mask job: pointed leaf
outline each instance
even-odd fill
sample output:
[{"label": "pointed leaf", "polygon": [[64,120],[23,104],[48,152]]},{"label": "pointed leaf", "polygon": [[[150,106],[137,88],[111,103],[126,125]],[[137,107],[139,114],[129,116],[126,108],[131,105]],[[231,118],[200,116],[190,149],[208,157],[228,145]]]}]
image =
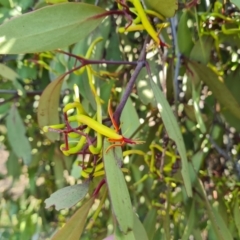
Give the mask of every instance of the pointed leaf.
[{"label": "pointed leaf", "polygon": [[157,209],[153,208],[151,209],[147,212],[147,213],[143,223],[144,227],[145,228],[149,239],[153,239],[155,232],[155,228],[157,216]]},{"label": "pointed leaf", "polygon": [[24,163],[28,165],[30,164],[32,158],[31,151],[31,146],[28,139],[25,134],[26,134],[26,130],[24,124],[20,115],[16,107],[12,106],[6,119],[7,133],[8,140],[11,146],[13,151],[17,156],[17,157],[22,158]]},{"label": "pointed leaf", "polygon": [[190,68],[190,71],[188,71],[188,75],[192,75],[190,76],[200,80],[204,82],[209,88],[212,92],[215,98],[226,108],[233,114],[238,118],[240,119],[240,105],[236,100],[232,94],[223,82],[211,69],[204,65],[200,63],[193,61],[189,61],[188,67]]},{"label": "pointed leaf", "polygon": [[120,228],[122,232],[126,234],[133,229],[133,218],[131,201],[125,179],[120,167],[122,159],[123,159],[122,155],[122,151],[120,147],[116,147],[111,149],[106,153],[107,148],[111,145],[105,138],[104,144],[104,148],[103,152],[104,158],[104,165],[106,177],[112,208]]},{"label": "pointed leaf", "polygon": [[189,55],[192,49],[194,43],[192,38],[193,36],[191,31],[187,24],[188,21],[190,17],[189,16],[189,11],[184,11],[181,16],[179,21],[177,34],[178,44],[179,49],[180,53],[181,53],[186,56],[190,56]]},{"label": "pointed leaf", "polygon": [[152,88],[157,104],[158,109],[161,115],[165,127],[170,138],[175,141],[178,150],[181,157],[182,164],[182,168],[181,172],[186,190],[187,194],[190,198],[192,196],[192,192],[191,183],[190,179],[188,162],[187,158],[186,151],[182,135],[175,117],[171,108],[164,95],[157,85],[151,80],[151,84]]},{"label": "pointed leaf", "polygon": [[59,190],[53,193],[49,198],[45,200],[46,208],[48,208],[54,205],[56,210],[60,210],[65,208],[69,208],[73,206],[77,203],[84,198],[88,191],[89,187],[89,181],[85,181],[84,183],[66,187]]},{"label": "pointed leaf", "polygon": [[70,219],[64,226],[64,227],[59,230],[51,239],[52,240],[75,240],[80,239],[81,236],[84,229],[85,224],[87,219],[88,213],[94,202],[94,197],[92,197],[83,205],[81,207]]},{"label": "pointed leaf", "polygon": [[13,18],[0,26],[0,54],[10,54],[29,53],[53,50],[65,47],[77,42],[86,36],[96,28],[104,17],[97,17],[97,15],[105,12],[105,10],[99,7],[93,5],[82,3],[63,3],[45,7],[38,10]]},{"label": "pointed leaf", "polygon": [[[64,78],[65,74],[60,76],[55,80],[48,85],[43,92],[40,99],[37,113],[38,115],[38,124],[40,128],[44,127],[45,126],[57,124],[59,123],[59,115],[58,110],[59,104],[60,92]],[[45,135],[52,141],[54,141],[59,139],[59,134],[54,132],[49,132]]]},{"label": "pointed leaf", "polygon": [[239,204],[238,202],[239,198],[237,197],[235,201],[234,208],[234,212],[233,212],[235,224],[237,228],[238,232],[238,236],[240,236],[240,215]]},{"label": "pointed leaf", "polygon": [[[136,240],[140,239],[143,240],[147,240],[149,239],[145,229],[143,225],[135,213],[133,213],[134,221],[134,223],[133,232]],[[151,223],[154,225],[155,222]]]},{"label": "pointed leaf", "polygon": [[18,78],[19,78],[18,74],[10,68],[9,67],[5,65],[0,63],[0,75],[6,79],[13,81],[14,81]]}]

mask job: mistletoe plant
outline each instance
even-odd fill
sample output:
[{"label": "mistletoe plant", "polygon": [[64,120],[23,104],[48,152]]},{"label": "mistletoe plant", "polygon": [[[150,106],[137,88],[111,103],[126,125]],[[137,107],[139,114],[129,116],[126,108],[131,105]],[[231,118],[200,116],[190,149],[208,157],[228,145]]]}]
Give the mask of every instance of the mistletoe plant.
[{"label": "mistletoe plant", "polygon": [[[235,205],[235,217],[231,217],[231,228],[222,218],[216,208],[217,201],[210,202],[202,183],[208,174],[200,168],[206,151],[213,143],[210,135],[214,114],[210,120],[200,107],[207,98],[213,94],[222,114],[230,118],[229,122],[237,129],[236,123],[240,118],[239,104],[232,92],[221,79],[229,67],[234,68],[233,62],[225,62],[221,44],[230,36],[239,37],[239,15],[228,14],[224,4],[217,0],[207,13],[196,12],[199,3],[195,0],[180,2],[173,0],[132,0],[96,1],[95,5],[87,3],[56,0],[48,0],[42,7],[37,6],[33,11],[6,21],[0,27],[0,53],[29,56],[27,62],[39,68],[39,75],[43,76],[46,71],[53,80],[45,87],[38,102],[37,111],[39,131],[43,140],[42,148],[53,146],[54,152],[67,159],[68,173],[75,172],[75,179],[70,186],[63,186],[55,192],[50,192],[45,202],[47,209],[54,206],[55,210],[69,209],[76,212],[52,235],[53,240],[80,239],[188,239],[192,236],[201,240],[201,233],[208,231],[219,239],[232,239],[240,233],[239,227],[235,222],[239,222],[239,207]],[[32,155],[30,143],[24,138],[25,149],[17,148],[15,154],[28,165],[32,163]],[[8,121],[15,121],[14,106],[9,113]],[[195,130],[198,134],[193,141],[186,141]],[[179,15],[178,32],[176,32],[175,14]],[[212,57],[219,62],[218,66],[213,65]],[[223,155],[216,144],[215,149]],[[179,92],[180,88],[185,89],[183,94]],[[25,136],[25,131],[21,131],[21,136]],[[103,215],[108,216],[101,221]]]}]

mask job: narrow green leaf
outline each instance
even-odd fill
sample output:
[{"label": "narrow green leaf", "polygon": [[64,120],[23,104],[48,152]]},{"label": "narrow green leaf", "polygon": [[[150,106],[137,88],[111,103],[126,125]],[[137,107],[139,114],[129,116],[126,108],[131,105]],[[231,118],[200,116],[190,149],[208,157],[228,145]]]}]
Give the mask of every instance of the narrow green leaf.
[{"label": "narrow green leaf", "polygon": [[81,39],[85,37],[99,25],[104,17],[97,17],[97,15],[105,12],[105,10],[99,7],[93,5],[82,3],[70,3],[65,3],[44,7],[38,10],[13,18],[0,26],[0,54],[12,54],[29,53],[54,50],[56,49],[65,47],[77,42]]},{"label": "narrow green leaf", "polygon": [[8,140],[11,146],[13,151],[17,156],[17,157],[22,158],[24,163],[28,165],[30,164],[32,158],[31,151],[31,146],[28,139],[25,134],[26,134],[26,130],[24,124],[20,115],[16,107],[12,106],[9,111],[9,113],[6,119],[7,133]]},{"label": "narrow green leaf", "polygon": [[122,155],[122,151],[120,147],[116,147],[111,149],[106,153],[107,148],[111,145],[105,138],[104,143],[104,148],[103,153],[105,173],[111,202],[113,211],[118,223],[121,230],[125,234],[133,230],[133,218],[131,201],[125,179],[120,167],[123,159]]},{"label": "narrow green leaf", "polygon": [[167,17],[172,17],[174,16],[176,11],[178,8],[178,4],[177,0],[167,0],[169,1],[163,0],[144,0],[144,4],[145,3],[147,8],[155,11],[161,14],[162,16]]},{"label": "narrow green leaf", "polygon": [[4,78],[9,80],[14,81],[18,78],[19,78],[18,74],[10,68],[9,67],[5,65],[0,63],[0,75]]},{"label": "narrow green leaf", "polygon": [[215,205],[215,207],[213,207],[211,206],[205,192],[205,190],[203,186],[201,181],[198,178],[198,189],[201,193],[204,198],[205,202],[206,211],[209,218],[214,231],[219,240],[227,240],[225,239],[231,240],[233,239],[230,232],[227,227],[224,221],[221,216],[218,212]]},{"label": "narrow green leaf", "polygon": [[190,212],[187,218],[187,223],[185,227],[184,232],[181,239],[184,240],[188,240],[190,235],[191,235],[192,232],[195,224],[195,210],[196,210],[195,206],[195,202],[193,200],[192,202]]},{"label": "narrow green leaf", "polygon": [[[143,225],[135,213],[133,213],[134,221],[133,232],[136,240],[140,239],[143,240],[147,240],[149,239],[145,229]],[[154,221],[152,224],[154,225]]]},{"label": "narrow green leaf", "polygon": [[200,130],[201,130],[201,132],[205,134],[206,132],[206,127],[204,122],[202,116],[199,104],[200,100],[201,90],[201,85],[198,85],[198,86],[194,84],[192,84],[192,94],[193,104],[195,112],[195,116]]},{"label": "narrow green leaf", "polygon": [[[61,89],[64,78],[64,74],[60,76],[55,80],[48,85],[43,92],[40,99],[37,113],[38,115],[38,124],[40,128],[50,125],[57,124],[59,123],[59,115],[58,111],[60,94]],[[54,141],[59,139],[59,134],[54,132],[49,132],[45,135],[52,141]]]},{"label": "narrow green leaf", "polygon": [[133,231],[130,231],[126,234],[120,231],[118,227],[116,227],[114,236],[112,235],[104,239],[107,240],[143,240],[147,240],[149,239],[145,230],[142,223],[141,222],[137,216],[134,212],[132,212],[133,216],[134,225],[133,226]]},{"label": "narrow green leaf", "polygon": [[122,112],[120,120],[122,124],[121,125],[121,129],[124,134],[124,136],[129,137],[131,136],[140,125],[138,114],[137,115],[136,109],[133,105],[133,103],[131,99],[129,98],[126,103]]},{"label": "narrow green leaf", "polygon": [[115,230],[114,239],[115,240],[137,240],[134,235],[133,231],[129,231],[125,234],[122,232],[117,228],[117,230]]},{"label": "narrow green leaf", "polygon": [[51,239],[52,240],[75,240],[80,239],[81,236],[84,229],[85,224],[87,219],[88,213],[94,202],[94,197],[92,197],[83,205],[80,208],[70,219]]},{"label": "narrow green leaf", "polygon": [[[137,92],[140,100],[146,105],[150,103],[154,106],[156,105],[155,100],[154,102],[154,97],[152,92],[148,74],[146,70],[146,68],[142,68],[139,74],[138,74],[136,86],[137,88]],[[159,70],[157,66],[156,65],[156,58],[151,58],[153,59],[148,59],[149,66],[153,70],[151,71],[152,77],[158,76],[159,72]]]},{"label": "narrow green leaf", "polygon": [[153,208],[148,211],[143,223],[144,227],[145,228],[149,239],[153,239],[156,229],[155,225],[156,223],[157,214],[157,210],[154,208]]},{"label": "narrow green leaf", "polygon": [[226,108],[233,114],[240,119],[240,106],[229,90],[223,82],[211,69],[204,65],[200,63],[193,61],[189,61],[188,64],[190,71],[188,71],[188,75],[192,76],[192,75],[196,74],[198,76],[194,76],[194,78],[199,78],[199,80],[204,82],[209,88],[212,92],[215,98]]},{"label": "narrow green leaf", "polygon": [[158,109],[160,113],[164,123],[164,125],[170,138],[176,142],[177,148],[181,157],[182,163],[182,168],[181,172],[186,190],[188,196],[191,197],[192,195],[191,181],[190,180],[189,169],[186,151],[182,135],[175,117],[171,108],[164,95],[157,85],[152,81],[150,81],[151,83],[152,88],[157,104]]},{"label": "narrow green leaf", "polygon": [[184,11],[181,16],[179,21],[177,35],[178,42],[179,52],[186,56],[189,56],[193,46],[193,38],[192,40],[193,35],[189,27],[188,27],[187,23],[189,19],[189,13],[188,11]]},{"label": "narrow green leaf", "polygon": [[235,224],[236,225],[238,232],[238,236],[240,236],[240,214],[239,205],[238,200],[239,202],[238,196],[235,201],[234,208],[234,213],[233,211]]},{"label": "narrow green leaf", "polygon": [[53,193],[49,198],[44,201],[46,205],[46,208],[48,208],[52,206],[55,206],[55,208],[57,211],[62,209],[69,208],[73,206],[84,198],[88,191],[89,187],[89,181],[85,181],[84,183],[66,187],[59,190]]},{"label": "narrow green leaf", "polygon": [[18,179],[21,173],[21,166],[18,160],[18,158],[14,152],[12,150],[9,155],[8,159],[6,163],[7,171],[8,171],[8,175],[12,176],[14,179]]}]

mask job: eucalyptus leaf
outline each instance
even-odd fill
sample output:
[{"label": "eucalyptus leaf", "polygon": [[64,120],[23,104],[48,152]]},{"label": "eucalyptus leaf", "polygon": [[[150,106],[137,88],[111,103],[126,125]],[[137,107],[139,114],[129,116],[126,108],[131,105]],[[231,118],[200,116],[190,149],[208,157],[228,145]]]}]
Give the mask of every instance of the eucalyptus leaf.
[{"label": "eucalyptus leaf", "polygon": [[188,196],[191,197],[192,195],[191,181],[190,180],[189,169],[187,156],[183,138],[177,122],[172,110],[163,93],[155,83],[151,80],[151,84],[153,93],[156,100],[158,109],[161,115],[165,127],[170,138],[175,141],[178,150],[181,157],[182,165],[182,171],[181,169],[182,176],[186,190]]},{"label": "eucalyptus leaf", "polygon": [[48,208],[52,206],[55,206],[55,209],[58,211],[62,209],[69,208],[73,206],[84,198],[88,191],[89,187],[89,181],[85,181],[84,183],[71,186],[65,187],[53,193],[50,197],[45,200],[46,208]]},{"label": "eucalyptus leaf", "polygon": [[48,6],[32,12],[24,14],[18,17],[13,18],[0,26],[0,54],[11,54],[30,53],[53,50],[65,47],[77,42],[85,37],[99,25],[104,16],[96,16],[105,12],[105,10],[99,7],[90,4],[71,2],[73,3],[65,3]]},{"label": "eucalyptus leaf", "polygon": [[94,197],[92,197],[83,205],[81,206],[79,210],[76,211],[68,221],[51,239],[52,240],[75,240],[80,239],[81,235],[82,235],[87,218],[88,213],[94,202]]},{"label": "eucalyptus leaf", "polygon": [[14,81],[18,78],[19,78],[19,75],[13,70],[7,66],[3,64],[0,63],[0,75],[4,78],[9,80]]},{"label": "eucalyptus leaf", "polygon": [[28,139],[26,135],[26,130],[24,124],[20,115],[16,107],[12,106],[9,111],[8,115],[6,119],[7,133],[8,140],[11,146],[13,151],[17,156],[18,158],[22,158],[24,163],[27,165],[29,165],[31,161],[32,157],[31,152],[31,146]]},{"label": "eucalyptus leaf", "polygon": [[240,119],[240,105],[234,97],[223,81],[223,79],[213,72],[211,69],[204,65],[195,61],[189,61],[188,66],[190,71],[188,71],[188,75],[192,77],[194,75],[194,79],[198,79],[198,81],[203,81],[209,88],[212,92],[214,96],[223,106],[223,108],[228,110],[239,119]]},{"label": "eucalyptus leaf", "polygon": [[[59,122],[59,114],[58,109],[59,105],[60,93],[65,74],[61,75],[55,80],[48,85],[43,92],[40,98],[39,102],[37,115],[38,117],[38,123],[40,128],[51,125],[60,123]],[[47,132],[46,135],[50,140],[54,142],[54,141],[59,139],[59,134],[54,132]]]},{"label": "eucalyptus leaf", "polygon": [[122,151],[120,147],[115,147],[111,149],[107,152],[106,151],[110,145],[106,138],[104,141],[104,147],[103,154],[105,174],[111,202],[113,212],[116,218],[119,225],[121,231],[126,234],[132,231],[134,223],[132,211],[132,207],[130,197],[124,176],[121,170],[121,162],[123,158]]}]

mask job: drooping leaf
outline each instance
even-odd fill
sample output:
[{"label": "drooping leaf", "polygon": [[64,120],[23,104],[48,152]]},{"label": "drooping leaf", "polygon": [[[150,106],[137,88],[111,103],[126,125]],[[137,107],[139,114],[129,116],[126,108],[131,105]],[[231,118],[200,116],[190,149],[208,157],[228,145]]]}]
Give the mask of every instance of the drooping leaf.
[{"label": "drooping leaf", "polygon": [[26,136],[26,130],[24,124],[20,115],[16,107],[12,106],[9,111],[9,113],[6,119],[7,133],[8,140],[12,148],[12,149],[17,156],[17,157],[22,158],[24,163],[27,165],[29,165],[31,161],[32,157],[31,152],[31,146],[27,137]]},{"label": "drooping leaf", "polygon": [[111,203],[113,211],[118,223],[121,230],[125,234],[133,229],[133,218],[131,201],[125,179],[120,167],[123,159],[122,155],[122,151],[120,147],[116,147],[111,149],[106,153],[107,148],[111,145],[105,138],[104,145],[103,155],[104,161],[104,165],[106,177],[107,184],[109,192]]},{"label": "drooping leaf", "polygon": [[189,72],[188,70],[188,75],[192,75],[196,74],[197,75],[193,77],[199,79],[199,80],[204,82],[209,88],[212,92],[215,98],[227,109],[239,119],[240,119],[240,105],[236,100],[232,94],[223,82],[211,69],[204,65],[200,63],[193,61],[189,61],[188,66],[190,70]]},{"label": "drooping leaf", "polygon": [[90,209],[94,202],[94,197],[92,197],[83,205],[80,208],[69,220],[51,239],[52,240],[75,240],[80,239],[81,236],[86,222],[88,213]]},{"label": "drooping leaf", "polygon": [[195,224],[195,210],[196,210],[195,206],[195,202],[193,200],[191,206],[188,207],[190,207],[190,211],[187,219],[188,219],[185,227],[184,232],[181,239],[184,240],[188,240],[194,228]]},{"label": "drooping leaf", "polygon": [[119,228],[118,227],[115,231],[114,238],[114,240],[136,240],[134,235],[133,231],[129,231],[125,234],[126,233],[121,232]]},{"label": "drooping leaf", "polygon": [[155,208],[151,208],[153,209],[150,209],[147,213],[143,223],[144,227],[145,228],[149,239],[153,239],[153,237],[155,233],[156,228],[155,227],[157,215],[157,210]]},{"label": "drooping leaf", "polygon": [[46,208],[48,208],[52,206],[55,206],[55,210],[59,210],[72,207],[73,206],[78,202],[84,198],[88,191],[89,187],[89,181],[85,181],[84,183],[71,186],[65,187],[53,193],[50,197],[45,200]]},{"label": "drooping leaf", "polygon": [[0,26],[0,54],[10,54],[29,53],[53,50],[65,47],[77,42],[86,36],[96,28],[104,17],[96,16],[105,12],[105,10],[99,7],[93,5],[82,3],[63,3],[41,8],[33,12],[21,15],[8,21]]},{"label": "drooping leaf", "polygon": [[[150,103],[154,106],[155,106],[155,103],[153,94],[151,90],[151,85],[150,85],[148,73],[147,74],[146,68],[142,68],[137,78],[137,83],[136,83],[138,95],[141,101],[146,105]],[[156,65],[156,58],[154,58],[148,60],[149,66],[150,66],[152,71],[151,70],[152,77],[155,77],[157,74],[158,76],[159,71],[158,67]]]},{"label": "drooping leaf", "polygon": [[188,11],[184,11],[181,16],[179,21],[177,35],[179,51],[185,56],[189,56],[190,53],[192,49],[193,45],[192,33],[190,29],[187,24],[187,22],[189,19],[189,13]]},{"label": "drooping leaf", "polygon": [[188,161],[185,147],[182,135],[175,117],[171,108],[164,95],[157,85],[151,80],[151,84],[153,93],[156,100],[158,109],[161,115],[165,127],[170,138],[175,141],[178,150],[181,157],[182,165],[182,169],[181,171],[183,179],[187,194],[190,198],[192,195],[192,191],[190,178],[189,171]]},{"label": "drooping leaf", "polygon": [[[59,115],[58,110],[59,104],[60,92],[63,80],[64,80],[64,74],[60,76],[46,87],[41,96],[40,99],[38,107],[38,113],[37,111],[38,117],[38,123],[40,128],[44,127],[45,126],[57,124],[59,123]],[[49,132],[45,135],[52,141],[54,141],[59,139],[59,134],[54,132]]]},{"label": "drooping leaf", "polygon": [[18,158],[14,152],[12,150],[9,155],[8,159],[6,163],[7,171],[8,171],[8,175],[12,176],[14,179],[18,179],[21,173],[21,166],[18,160]]},{"label": "drooping leaf", "polygon": [[4,78],[9,80],[14,81],[19,77],[17,73],[13,70],[7,66],[3,64],[0,63],[0,75]]},{"label": "drooping leaf", "polygon": [[115,228],[115,232],[114,236],[112,235],[107,238],[103,239],[106,240],[112,240],[110,239],[119,240],[139,240],[139,239],[143,240],[147,240],[149,239],[145,230],[142,223],[141,222],[137,216],[134,212],[132,212],[134,223],[133,227],[133,231],[130,231],[125,234],[124,233],[120,231],[118,227]]},{"label": "drooping leaf", "polygon": [[135,239],[138,240],[136,239],[146,240],[150,239],[150,237],[149,239],[145,229],[143,225],[135,213],[133,213],[134,222],[133,231]]},{"label": "drooping leaf", "polygon": [[240,211],[239,209],[238,196],[235,201],[234,207],[234,211],[233,213],[235,224],[237,228],[238,232],[238,236],[240,236]]},{"label": "drooping leaf", "polygon": [[[240,105],[240,95],[239,93],[240,89],[240,85],[238,80],[240,76],[240,69],[239,67],[234,71],[230,73],[230,74],[225,77],[224,82],[229,90],[233,96],[237,101]],[[240,131],[239,118],[238,118],[230,112],[227,108],[223,108],[222,110],[221,108],[221,112],[224,116],[224,117],[230,126],[234,127],[239,133]]]},{"label": "drooping leaf", "polygon": [[176,0],[167,0],[169,1],[163,0],[144,0],[144,4],[145,3],[147,8],[155,11],[161,14],[162,16],[167,17],[172,17],[174,16],[176,11],[178,8],[178,1]]},{"label": "drooping leaf", "polygon": [[217,208],[217,201],[215,206],[211,206],[209,201],[207,197],[203,186],[201,181],[198,179],[197,178],[198,188],[204,198],[205,202],[206,212],[210,221],[215,234],[219,240],[223,240],[227,239],[231,240],[233,239],[230,232],[221,216],[218,211]]}]

